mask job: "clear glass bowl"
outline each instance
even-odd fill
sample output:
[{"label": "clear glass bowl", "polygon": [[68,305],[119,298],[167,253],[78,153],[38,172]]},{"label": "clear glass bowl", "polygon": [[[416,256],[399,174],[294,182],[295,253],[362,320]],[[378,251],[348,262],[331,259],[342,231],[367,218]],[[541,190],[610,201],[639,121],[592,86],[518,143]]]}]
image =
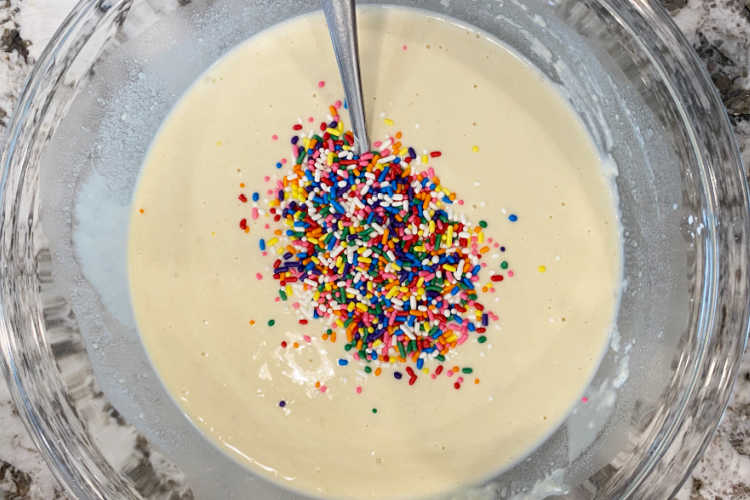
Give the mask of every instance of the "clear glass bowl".
[{"label": "clear glass bowl", "polygon": [[[124,248],[130,197],[146,148],[169,109],[195,78],[228,49],[267,26],[318,7],[316,0],[205,0],[82,0],[67,18],[36,65],[14,114],[2,158],[2,213],[0,217],[0,341],[4,369],[14,401],[33,438],[59,480],[78,498],[286,498],[294,495],[252,475],[200,437],[161,386],[138,339],[129,307]],[[470,498],[561,495],[571,498],[667,498],[680,486],[711,437],[729,398],[748,332],[748,186],[724,109],[710,81],[685,40],[661,8],[645,0],[530,0],[526,2],[487,0],[394,0],[391,4],[408,5],[450,16],[491,33],[540,69],[563,91],[584,121],[601,152],[618,168],[617,186],[625,238],[625,287],[615,336],[587,392],[588,403],[578,403],[564,423],[527,458],[484,485],[475,485],[453,496]]]}]

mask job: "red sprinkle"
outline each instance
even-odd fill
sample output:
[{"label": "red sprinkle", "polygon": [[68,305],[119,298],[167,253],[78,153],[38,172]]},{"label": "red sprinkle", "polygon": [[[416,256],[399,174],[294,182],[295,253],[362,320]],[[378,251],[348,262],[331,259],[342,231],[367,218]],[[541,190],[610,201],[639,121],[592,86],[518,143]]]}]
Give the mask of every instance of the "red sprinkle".
[{"label": "red sprinkle", "polygon": [[460,389],[461,385],[459,382],[455,382],[454,385],[454,387],[456,390]]},{"label": "red sprinkle", "polygon": [[430,156],[434,158],[439,157],[443,154],[439,151],[432,151],[431,153],[430,151]]},{"label": "red sprinkle", "polygon": [[306,319],[300,319],[299,322],[299,324],[304,325],[308,324],[308,320]]},{"label": "red sprinkle", "polygon": [[500,282],[504,280],[504,277],[501,275],[495,275],[491,276],[491,281],[496,282]]},{"label": "red sprinkle", "polygon": [[301,124],[294,124],[292,128],[293,130],[298,131],[302,129],[303,128]]},{"label": "red sprinkle", "polygon": [[246,203],[248,200],[246,196],[244,196],[246,195],[241,193],[238,197],[238,198],[242,203]]},{"label": "red sprinkle", "polygon": [[244,218],[240,220],[239,225],[240,229],[245,230],[247,227],[247,220],[248,219]]},{"label": "red sprinkle", "polygon": [[286,341],[282,341],[281,343],[281,347],[284,348],[288,347],[287,346],[287,342]]}]

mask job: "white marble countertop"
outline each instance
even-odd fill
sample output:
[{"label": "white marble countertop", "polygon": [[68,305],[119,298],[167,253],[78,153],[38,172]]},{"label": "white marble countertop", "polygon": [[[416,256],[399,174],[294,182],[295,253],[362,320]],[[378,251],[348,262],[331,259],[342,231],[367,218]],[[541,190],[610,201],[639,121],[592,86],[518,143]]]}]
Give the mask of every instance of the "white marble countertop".
[{"label": "white marble countertop", "polygon": [[[750,42],[750,0],[662,0],[706,65],[720,92],[733,121],[745,164],[750,165]],[[677,496],[681,500],[750,499],[750,351],[745,356],[733,399],[713,440],[704,457]],[[6,122],[31,66],[58,25],[77,0],[0,0],[0,138],[4,134]],[[0,499],[31,500],[63,499],[68,497],[52,476],[31,442],[10,400],[4,381],[0,381]]]}]

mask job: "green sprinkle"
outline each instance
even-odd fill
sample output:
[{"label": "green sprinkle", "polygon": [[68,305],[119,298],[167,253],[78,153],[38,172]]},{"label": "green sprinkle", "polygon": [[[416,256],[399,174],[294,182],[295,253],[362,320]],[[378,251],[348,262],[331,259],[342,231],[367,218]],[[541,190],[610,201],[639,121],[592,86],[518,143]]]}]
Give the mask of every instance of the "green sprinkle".
[{"label": "green sprinkle", "polygon": [[462,373],[467,374],[471,374],[473,371],[473,369],[469,367],[466,367],[462,368]]},{"label": "green sprinkle", "polygon": [[483,220],[480,220],[478,223],[480,227],[485,228],[488,226],[487,222]]},{"label": "green sprinkle", "polygon": [[377,408],[372,408],[372,410],[371,410],[373,414],[377,414],[378,412]]},{"label": "green sprinkle", "polygon": [[437,356],[436,355],[436,359],[441,362],[445,361],[445,356],[441,354]]},{"label": "green sprinkle", "polygon": [[509,266],[508,262],[504,260],[505,261],[502,261],[500,265],[501,269],[507,269]]},{"label": "green sprinkle", "polygon": [[279,289],[279,295],[282,300],[285,301],[287,300],[287,295],[285,291],[281,289]]},{"label": "green sprinkle", "polygon": [[274,326],[275,324],[275,320],[271,319],[267,322],[268,326]]},{"label": "green sprinkle", "polygon": [[353,345],[351,344],[346,344],[344,347],[345,351],[350,351],[353,347]]},{"label": "green sprinkle", "polygon": [[367,372],[368,374],[372,372],[372,368],[369,366],[365,366],[364,370],[366,374]]},{"label": "green sprinkle", "polygon": [[482,335],[478,337],[477,341],[480,343],[485,343],[487,339],[487,337],[483,335]]}]

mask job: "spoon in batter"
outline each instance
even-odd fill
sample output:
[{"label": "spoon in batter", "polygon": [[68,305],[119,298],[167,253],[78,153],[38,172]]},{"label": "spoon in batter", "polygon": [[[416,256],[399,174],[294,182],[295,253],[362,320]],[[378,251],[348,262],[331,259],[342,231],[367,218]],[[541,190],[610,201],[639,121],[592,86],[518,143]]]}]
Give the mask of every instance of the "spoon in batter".
[{"label": "spoon in batter", "polygon": [[367,134],[361,84],[359,63],[355,0],[321,0],[322,7],[327,23],[347,101],[355,140],[355,150],[360,154],[369,150],[369,142]]}]

